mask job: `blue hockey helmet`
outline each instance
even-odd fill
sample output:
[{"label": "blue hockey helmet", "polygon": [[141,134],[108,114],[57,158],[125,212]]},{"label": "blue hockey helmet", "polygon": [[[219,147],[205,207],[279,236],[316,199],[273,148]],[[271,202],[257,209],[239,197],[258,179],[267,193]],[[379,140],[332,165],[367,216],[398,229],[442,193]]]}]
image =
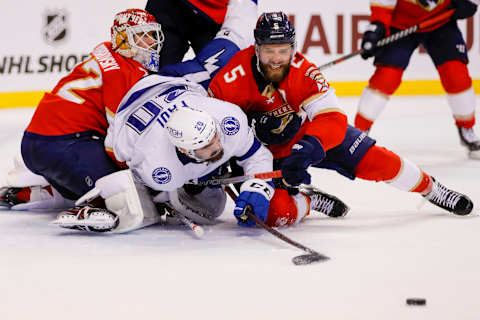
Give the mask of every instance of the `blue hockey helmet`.
[{"label": "blue hockey helmet", "polygon": [[281,44],[288,43],[295,44],[295,30],[294,28],[288,19],[288,17],[285,13],[281,12],[265,12],[258,18],[256,26],[254,30],[254,35],[255,41],[257,45],[270,44]]}]

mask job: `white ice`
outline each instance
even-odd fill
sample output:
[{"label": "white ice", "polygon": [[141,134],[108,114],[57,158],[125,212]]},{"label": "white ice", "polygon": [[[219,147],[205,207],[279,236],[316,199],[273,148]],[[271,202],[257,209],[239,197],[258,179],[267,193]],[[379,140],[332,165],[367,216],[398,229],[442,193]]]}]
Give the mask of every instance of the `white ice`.
[{"label": "white ice", "polygon": [[[390,319],[480,319],[480,251],[480,220],[478,216],[480,201],[480,161],[469,160],[460,144],[445,97],[393,97],[371,132],[378,142],[415,162],[445,185],[469,195],[477,206],[470,217],[457,217],[427,203],[418,211],[417,206],[421,199],[418,195],[402,192],[384,184],[357,180],[351,181],[333,172],[314,169],[310,171],[315,185],[341,198],[351,206],[348,217],[336,220],[314,213],[298,226],[280,229],[285,235],[332,258],[328,261],[307,266],[294,266],[290,258],[303,253],[260,229],[245,229],[237,227],[231,212],[231,202],[218,225],[207,228],[203,239],[197,239],[184,228],[154,226],[123,235],[100,235],[69,231],[48,224],[56,213],[45,213],[0,211],[0,319],[263,319]],[[33,111],[28,109],[0,110],[1,171],[5,173],[18,149],[21,135]],[[358,98],[340,98],[352,121]],[[425,307],[407,306],[405,302],[410,296],[428,299]]]}]

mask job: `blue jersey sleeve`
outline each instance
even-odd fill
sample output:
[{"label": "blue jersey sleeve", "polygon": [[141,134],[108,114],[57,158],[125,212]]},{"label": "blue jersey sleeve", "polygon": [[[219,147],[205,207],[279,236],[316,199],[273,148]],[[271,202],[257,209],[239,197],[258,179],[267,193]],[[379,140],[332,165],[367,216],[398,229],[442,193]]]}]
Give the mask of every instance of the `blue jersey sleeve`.
[{"label": "blue jersey sleeve", "polygon": [[211,80],[220,69],[225,66],[233,55],[239,51],[239,47],[231,41],[226,39],[218,38],[211,41],[200,51],[194,59],[188,60],[183,62],[164,66],[159,72],[160,75],[169,76],[183,77],[191,81],[198,83],[207,89]]}]

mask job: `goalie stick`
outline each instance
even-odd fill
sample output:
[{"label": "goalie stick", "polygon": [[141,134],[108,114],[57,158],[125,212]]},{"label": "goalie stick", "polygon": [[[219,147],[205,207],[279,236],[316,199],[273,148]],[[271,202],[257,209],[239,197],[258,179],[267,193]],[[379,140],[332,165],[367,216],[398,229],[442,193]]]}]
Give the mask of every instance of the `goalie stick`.
[{"label": "goalie stick", "polygon": [[[431,18],[417,24],[404,30],[400,31],[378,41],[376,45],[380,47],[387,45],[393,42],[404,38],[414,33],[419,30],[427,28],[439,23],[450,18],[456,9],[451,9]],[[363,52],[363,48],[359,50],[351,53],[341,57],[328,63],[322,65],[317,68],[318,71],[322,71],[330,67],[347,60],[360,54]],[[475,0],[479,2],[480,0]]]},{"label": "goalie stick", "polygon": [[[246,206],[246,215],[251,219],[258,225],[268,232],[281,240],[286,242],[306,252],[307,254],[296,256],[292,259],[293,264],[298,265],[305,265],[310,264],[315,262],[319,262],[329,260],[330,258],[307,247],[293,240],[276,230],[262,222],[259,218],[254,215],[250,206]],[[234,200],[236,199],[237,195],[233,189],[229,186],[226,186],[225,190],[230,197]]]}]

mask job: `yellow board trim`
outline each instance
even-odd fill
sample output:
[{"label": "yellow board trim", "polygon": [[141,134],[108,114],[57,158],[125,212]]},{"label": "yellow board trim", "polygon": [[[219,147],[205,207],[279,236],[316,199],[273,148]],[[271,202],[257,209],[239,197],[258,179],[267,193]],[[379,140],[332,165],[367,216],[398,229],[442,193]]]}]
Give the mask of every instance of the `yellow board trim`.
[{"label": "yellow board trim", "polygon": [[[9,108],[32,107],[36,107],[46,91],[28,91],[26,92],[0,92],[0,109]],[[439,80],[404,80],[394,95],[442,95],[446,93],[443,89]],[[367,84],[367,81],[352,81],[350,82],[331,82],[331,84],[336,90],[337,96],[360,96],[364,88]],[[475,79],[473,82],[473,87],[476,94],[480,94],[480,79]]]}]

